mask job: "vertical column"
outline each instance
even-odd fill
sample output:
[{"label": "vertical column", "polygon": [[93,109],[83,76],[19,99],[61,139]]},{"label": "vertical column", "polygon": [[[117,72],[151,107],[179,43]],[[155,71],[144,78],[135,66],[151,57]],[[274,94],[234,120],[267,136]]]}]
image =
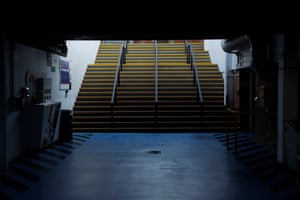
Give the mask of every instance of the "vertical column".
[{"label": "vertical column", "polygon": [[[283,163],[283,124],[284,116],[283,118],[284,104],[284,70],[279,70],[278,73],[278,106],[277,110],[278,114],[277,119],[278,124],[277,129],[277,160],[282,163]],[[279,69],[282,68],[283,68],[283,58],[281,57],[280,56],[278,66],[279,64]]]},{"label": "vertical column", "polygon": [[285,137],[285,130],[284,126],[286,121],[299,119],[299,115],[298,111],[299,105],[299,90],[298,86],[299,78],[298,72],[299,68],[299,62],[297,54],[298,50],[297,43],[300,39],[299,36],[291,34],[282,35],[278,40],[280,52],[279,51],[278,66],[278,116],[277,139],[277,158],[280,163],[285,162]]},{"label": "vertical column", "polygon": [[0,40],[0,170],[4,170],[7,169],[7,118],[7,110],[6,91],[7,93],[6,86],[6,76],[5,76],[7,69],[6,71],[5,58],[5,43],[4,38],[1,37]]}]

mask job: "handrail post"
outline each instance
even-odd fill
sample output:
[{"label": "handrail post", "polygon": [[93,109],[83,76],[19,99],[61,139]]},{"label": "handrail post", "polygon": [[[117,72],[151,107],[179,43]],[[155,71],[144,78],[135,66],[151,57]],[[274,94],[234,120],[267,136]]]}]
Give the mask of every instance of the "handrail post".
[{"label": "handrail post", "polygon": [[157,129],[158,125],[158,54],[157,50],[158,52],[157,45],[157,40],[155,40],[155,124]]},{"label": "handrail post", "polygon": [[[121,65],[126,64],[126,58],[127,48],[123,46],[122,56],[122,60]],[[121,67],[121,72],[122,70],[122,65]]]},{"label": "handrail post", "polygon": [[113,129],[114,123],[114,106],[115,105],[111,104],[111,125]]},{"label": "handrail post", "polygon": [[[193,73],[193,79],[194,85],[197,85],[196,80],[196,75],[197,74]],[[199,90],[197,93],[199,97]],[[191,68],[192,70],[192,67]]]},{"label": "handrail post", "polygon": [[191,60],[192,58],[190,45],[188,45],[187,48],[187,64],[191,64]]},{"label": "handrail post", "polygon": [[225,106],[225,113],[226,127],[226,149],[229,150],[229,133],[228,120],[229,122],[228,116],[229,118],[229,113],[227,109],[227,106]]},{"label": "handrail post", "polygon": [[111,104],[114,104],[116,100],[116,96],[117,88],[120,84],[120,69],[122,66],[122,60],[123,50],[124,52],[123,44],[120,48],[120,53],[118,61],[117,70],[116,68],[115,78],[113,86],[111,101]]},{"label": "handrail post", "polygon": [[[118,81],[117,82],[117,86],[120,86],[120,73],[118,73],[117,77],[118,75],[117,79]],[[117,88],[116,87],[116,89],[117,89]]]},{"label": "handrail post", "polygon": [[238,154],[238,150],[237,135],[237,120],[238,112],[235,112],[234,115],[234,135],[235,133],[234,142],[234,152],[237,157]]},{"label": "handrail post", "polygon": [[159,103],[155,102],[155,127],[158,128],[158,104]]},{"label": "handrail post", "polygon": [[188,51],[188,41],[186,40],[184,40],[184,46],[185,52],[187,55]]},{"label": "handrail post", "polygon": [[120,71],[122,71],[122,70],[123,66],[122,68],[124,61],[124,53],[123,53],[124,51],[124,47],[122,47],[122,51],[121,60],[119,64],[120,64]]},{"label": "handrail post", "polygon": [[[128,40],[125,40],[124,45],[125,54],[128,53],[128,47],[127,49],[128,45]],[[125,63],[126,63],[126,62],[125,61]]]},{"label": "handrail post", "polygon": [[196,65],[195,58],[192,47],[191,43],[189,46],[190,46],[191,58],[191,70],[195,71],[194,72],[195,81],[197,86],[197,90],[199,94],[200,103],[201,102],[203,102],[203,98],[202,96],[200,84],[197,70],[198,70]]},{"label": "handrail post", "polygon": [[190,59],[190,65],[192,71],[193,69],[193,64],[194,60],[191,54]]},{"label": "handrail post", "polygon": [[203,102],[201,102],[201,124],[203,124]]},{"label": "handrail post", "polygon": [[118,103],[117,102],[117,95],[115,95],[114,100],[114,104]]},{"label": "handrail post", "polygon": [[189,44],[187,47],[188,61],[187,59],[188,64],[190,64],[191,69],[193,72],[193,81],[195,86],[196,84],[197,92],[197,102],[200,103],[201,109],[200,107],[201,115],[201,122],[203,125],[203,99],[200,84],[197,70],[199,69],[197,68],[194,53],[192,48],[192,44]]},{"label": "handrail post", "polygon": [[114,122],[114,105],[116,102],[116,96],[117,88],[120,84],[120,70],[122,70],[122,65],[124,61],[124,54],[125,56],[124,47],[124,43],[120,48],[120,54],[118,59],[118,63],[116,71],[115,76],[113,87],[111,101],[111,125],[113,128]]}]

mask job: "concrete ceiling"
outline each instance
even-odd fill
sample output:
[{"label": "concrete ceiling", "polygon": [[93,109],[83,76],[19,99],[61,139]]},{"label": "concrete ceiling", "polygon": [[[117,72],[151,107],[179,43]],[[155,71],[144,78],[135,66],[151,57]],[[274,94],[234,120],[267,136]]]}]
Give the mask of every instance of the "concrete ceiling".
[{"label": "concrete ceiling", "polygon": [[280,15],[276,13],[253,14],[241,13],[237,17],[235,12],[230,13],[226,12],[215,12],[219,15],[208,14],[186,15],[163,14],[165,15],[148,15],[139,13],[139,15],[129,15],[109,17],[105,14],[101,14],[73,16],[56,16],[42,20],[31,16],[28,17],[12,19],[2,26],[5,33],[14,37],[29,40],[62,40],[91,39],[95,40],[116,39],[116,40],[135,39],[210,39],[231,38],[246,34],[259,35],[267,35],[280,33],[294,30],[299,21],[298,16],[292,15]]},{"label": "concrete ceiling", "polygon": [[7,37],[20,42],[46,50],[50,48],[60,48],[66,40],[143,40],[166,39],[170,40],[183,39],[228,39],[237,37],[247,34],[253,37],[268,37],[271,35],[295,31],[299,26],[299,16],[292,14],[279,15],[277,12],[249,13],[243,10],[236,12],[236,10],[225,10],[218,11],[192,15],[188,11],[177,13],[179,12],[160,13],[148,15],[142,12],[111,16],[106,12],[101,12],[77,15],[69,11],[62,15],[51,15],[49,16],[42,12],[38,15],[23,15],[22,17],[12,18],[3,22],[1,33]]}]

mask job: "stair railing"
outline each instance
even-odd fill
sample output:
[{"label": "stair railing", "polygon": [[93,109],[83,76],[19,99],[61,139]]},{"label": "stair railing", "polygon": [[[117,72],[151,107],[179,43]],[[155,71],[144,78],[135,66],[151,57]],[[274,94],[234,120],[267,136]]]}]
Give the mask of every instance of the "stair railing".
[{"label": "stair railing", "polygon": [[[194,83],[197,87],[197,102],[201,104],[201,121],[203,124],[203,101],[202,92],[199,79],[198,73],[198,69],[196,64],[195,57],[193,49],[192,44],[188,44],[186,47],[187,59],[187,63],[190,64],[191,68],[192,71],[193,69],[193,77]],[[186,44],[186,41],[185,42]]]},{"label": "stair railing", "polygon": [[184,46],[185,52],[187,55],[187,63],[190,64],[190,56],[191,58],[189,47],[188,40],[184,40]]},{"label": "stair railing", "polygon": [[128,47],[127,49],[128,45],[128,40],[125,40],[124,42],[124,46],[125,54],[128,53]]},{"label": "stair railing", "polygon": [[229,143],[229,126],[230,120],[233,121],[234,135],[234,144],[233,142],[234,153],[237,157],[238,155],[238,136],[238,129],[239,117],[240,111],[237,109],[233,109],[226,106],[226,118],[225,116],[226,122],[226,146],[227,150],[230,150]]},{"label": "stair railing", "polygon": [[154,41],[155,49],[155,58],[154,56],[155,60],[155,122],[157,128],[158,122],[158,53],[157,40]]},{"label": "stair railing", "polygon": [[120,50],[118,61],[118,62],[115,75],[114,83],[112,92],[111,103],[111,109],[112,125],[114,122],[114,105],[116,102],[117,88],[120,84],[120,71],[122,71],[122,67],[126,62],[126,54],[125,43],[121,45]]}]

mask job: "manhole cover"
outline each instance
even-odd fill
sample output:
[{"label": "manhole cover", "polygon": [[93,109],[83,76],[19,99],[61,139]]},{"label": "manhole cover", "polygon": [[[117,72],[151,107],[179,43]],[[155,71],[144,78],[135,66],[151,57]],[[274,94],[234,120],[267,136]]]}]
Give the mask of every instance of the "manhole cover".
[{"label": "manhole cover", "polygon": [[161,154],[161,151],[159,150],[151,150],[146,152],[149,154]]}]

